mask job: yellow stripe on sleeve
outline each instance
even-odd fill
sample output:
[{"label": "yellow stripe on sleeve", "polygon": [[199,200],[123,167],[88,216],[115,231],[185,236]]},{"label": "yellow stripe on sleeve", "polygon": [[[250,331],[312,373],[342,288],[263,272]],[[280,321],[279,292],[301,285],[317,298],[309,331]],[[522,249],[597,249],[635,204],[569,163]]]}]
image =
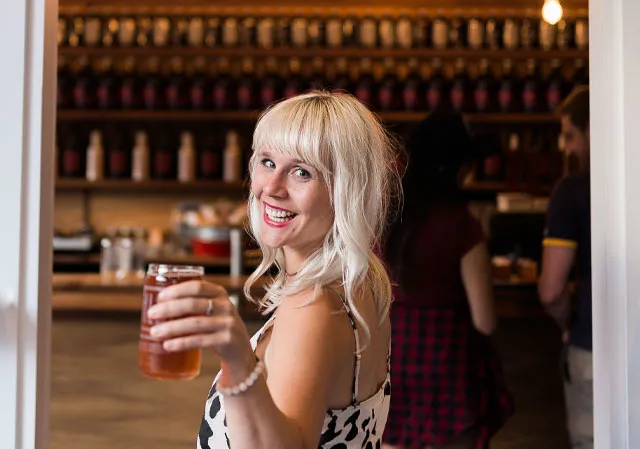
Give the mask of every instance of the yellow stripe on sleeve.
[{"label": "yellow stripe on sleeve", "polygon": [[543,241],[543,246],[552,246],[570,248],[577,248],[578,245],[576,241],[564,239],[556,238],[545,238]]}]

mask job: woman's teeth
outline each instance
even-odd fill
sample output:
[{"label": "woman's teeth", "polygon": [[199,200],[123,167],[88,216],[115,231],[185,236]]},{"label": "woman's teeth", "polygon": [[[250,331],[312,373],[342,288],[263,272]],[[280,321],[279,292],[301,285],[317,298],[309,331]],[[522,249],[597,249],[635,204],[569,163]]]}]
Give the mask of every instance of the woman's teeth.
[{"label": "woman's teeth", "polygon": [[284,222],[292,219],[295,215],[294,213],[286,211],[274,209],[266,205],[265,210],[269,218],[275,222]]}]

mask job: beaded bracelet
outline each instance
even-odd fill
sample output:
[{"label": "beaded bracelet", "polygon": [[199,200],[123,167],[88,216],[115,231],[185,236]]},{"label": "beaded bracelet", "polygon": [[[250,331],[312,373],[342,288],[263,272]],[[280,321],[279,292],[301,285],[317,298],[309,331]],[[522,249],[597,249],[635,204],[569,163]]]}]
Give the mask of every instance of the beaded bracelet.
[{"label": "beaded bracelet", "polygon": [[227,388],[221,387],[216,385],[216,389],[221,395],[226,396],[236,396],[246,392],[249,388],[255,384],[259,377],[264,371],[265,367],[265,363],[261,360],[258,359],[257,363],[253,370],[247,378],[239,384],[235,386]]}]

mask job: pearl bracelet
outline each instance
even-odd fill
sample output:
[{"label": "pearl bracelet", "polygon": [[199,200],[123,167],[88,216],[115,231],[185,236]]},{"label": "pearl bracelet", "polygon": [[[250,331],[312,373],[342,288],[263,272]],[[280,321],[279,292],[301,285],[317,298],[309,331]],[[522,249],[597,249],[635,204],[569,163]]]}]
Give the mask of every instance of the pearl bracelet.
[{"label": "pearl bracelet", "polygon": [[235,386],[227,388],[221,387],[216,384],[216,389],[221,395],[226,396],[236,396],[241,394],[245,392],[252,386],[253,386],[265,369],[265,363],[261,360],[258,359],[257,363],[253,370],[247,378],[239,384]]}]

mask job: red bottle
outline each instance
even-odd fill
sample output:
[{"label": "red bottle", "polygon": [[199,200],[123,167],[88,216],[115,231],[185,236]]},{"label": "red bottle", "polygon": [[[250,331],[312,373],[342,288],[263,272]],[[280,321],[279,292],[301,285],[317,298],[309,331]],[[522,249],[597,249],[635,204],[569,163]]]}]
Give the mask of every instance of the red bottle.
[{"label": "red bottle", "polygon": [[500,112],[506,113],[511,112],[517,112],[519,108],[519,98],[520,96],[519,81],[513,70],[513,65],[511,60],[507,59],[503,61],[502,76],[499,83],[498,98],[498,105]]},{"label": "red bottle", "polygon": [[160,75],[160,64],[157,57],[152,57],[147,62],[145,69],[145,74],[142,92],[142,104],[145,109],[150,109],[154,110],[161,109],[165,107],[164,95],[165,87],[164,79]]},{"label": "red bottle", "polygon": [[234,96],[232,93],[234,89],[234,84],[230,72],[230,64],[228,58],[218,58],[217,65],[212,64],[210,74],[212,79],[214,79],[211,94],[212,102],[211,102],[213,109],[220,110],[229,110],[235,108]]},{"label": "red bottle", "polygon": [[415,111],[422,110],[424,106],[422,101],[423,95],[423,80],[419,72],[418,60],[412,57],[408,62],[408,73],[402,84],[402,101],[404,110],[409,111]]},{"label": "red bottle", "polygon": [[167,108],[172,109],[186,109],[188,95],[187,82],[184,71],[184,63],[182,58],[176,57],[170,61],[169,76],[165,89],[165,100]]},{"label": "red bottle", "polygon": [[120,104],[123,109],[139,109],[142,103],[141,93],[142,89],[142,83],[135,71],[135,59],[132,57],[127,57],[123,63],[123,72],[120,85],[120,91],[119,96]]},{"label": "red bottle", "polygon": [[473,96],[475,111],[479,113],[484,113],[493,112],[495,109],[495,98],[497,94],[496,89],[496,81],[491,69],[488,59],[482,59],[479,64],[479,73],[475,83],[475,87]]},{"label": "red bottle", "polygon": [[442,62],[438,57],[431,62],[431,73],[426,90],[426,101],[428,110],[432,111],[442,105],[446,97],[447,87],[447,81],[442,70]]},{"label": "red bottle", "polygon": [[455,111],[461,113],[470,110],[471,99],[470,98],[471,94],[470,81],[464,60],[460,58],[455,61],[455,73],[451,83],[449,98],[452,106]]},{"label": "red bottle", "polygon": [[526,76],[525,76],[522,88],[522,111],[529,113],[540,111],[541,101],[541,79],[536,61],[533,59],[528,59],[526,66]]}]

